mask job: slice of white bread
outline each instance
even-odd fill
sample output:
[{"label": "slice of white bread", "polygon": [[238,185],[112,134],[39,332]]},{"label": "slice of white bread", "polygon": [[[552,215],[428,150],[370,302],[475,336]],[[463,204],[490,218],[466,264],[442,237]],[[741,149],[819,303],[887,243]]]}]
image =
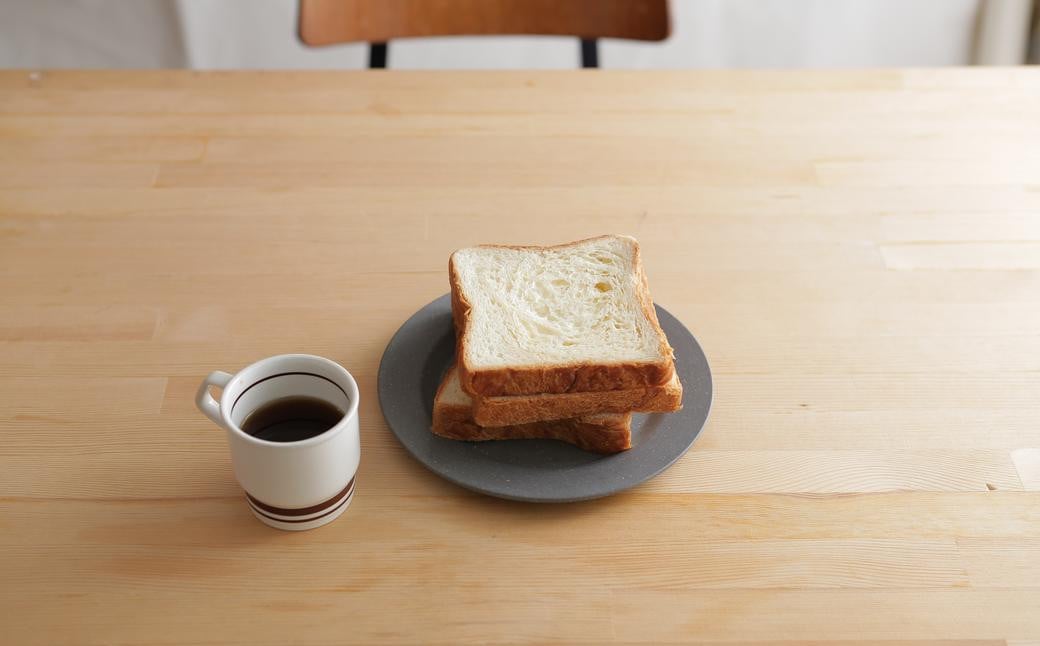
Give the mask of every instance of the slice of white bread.
[{"label": "slice of white bread", "polygon": [[434,434],[450,439],[472,441],[517,439],[553,439],[567,442],[587,451],[602,453],[616,453],[631,448],[631,414],[597,414],[580,417],[490,428],[481,427],[472,418],[472,399],[461,388],[458,370],[453,366],[443,378],[435,398],[431,430]]},{"label": "slice of white bread", "polygon": [[457,333],[457,361],[464,390],[482,396],[531,395],[635,389],[665,385],[674,374],[673,352],[658,321],[641,262],[638,243],[632,237],[611,235],[550,247],[480,246],[454,251],[449,262],[453,314]]},{"label": "slice of white bread", "polygon": [[473,418],[477,424],[487,427],[493,427],[575,417],[597,413],[654,412],[660,413],[673,412],[682,409],[682,386],[676,373],[665,385],[623,390],[535,395],[500,396],[486,397],[478,396],[473,398]]}]

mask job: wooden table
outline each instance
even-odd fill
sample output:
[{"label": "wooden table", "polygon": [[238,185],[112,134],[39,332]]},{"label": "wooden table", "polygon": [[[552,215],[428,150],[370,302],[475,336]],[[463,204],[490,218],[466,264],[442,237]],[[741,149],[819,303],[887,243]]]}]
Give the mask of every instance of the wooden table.
[{"label": "wooden table", "polygon": [[[0,73],[0,643],[195,644],[554,642],[598,644],[717,641],[894,640],[1024,644],[1040,638],[1040,75],[1032,69],[868,72],[258,73]],[[414,310],[447,291],[446,260],[453,248],[483,242],[557,243],[603,232],[626,232],[641,239],[654,296],[695,331],[711,359],[717,386],[714,414],[693,450],[665,474],[623,495],[560,507],[510,503],[472,494],[433,476],[404,452],[381,419],[375,395],[376,366],[391,335]],[[348,514],[328,527],[300,534],[271,530],[251,518],[233,477],[224,435],[193,408],[192,393],[204,374],[291,350],[326,355],[353,370],[363,391],[361,488]]]}]

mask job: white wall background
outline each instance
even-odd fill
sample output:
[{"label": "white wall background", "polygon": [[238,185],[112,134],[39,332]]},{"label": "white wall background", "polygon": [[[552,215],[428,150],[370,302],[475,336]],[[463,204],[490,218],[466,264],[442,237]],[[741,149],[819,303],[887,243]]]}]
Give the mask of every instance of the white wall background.
[{"label": "white wall background", "polygon": [[[601,47],[601,64],[608,68],[769,67],[859,67],[956,65],[970,63],[981,0],[672,0],[673,36],[661,44],[605,41]],[[295,36],[296,0],[0,0],[0,67],[192,67],[202,69],[231,68],[363,68],[368,50],[361,44],[308,49],[298,43]],[[572,38],[497,37],[428,39],[393,42],[390,51],[390,67],[402,69],[433,68],[569,68],[578,65],[578,45]]]}]

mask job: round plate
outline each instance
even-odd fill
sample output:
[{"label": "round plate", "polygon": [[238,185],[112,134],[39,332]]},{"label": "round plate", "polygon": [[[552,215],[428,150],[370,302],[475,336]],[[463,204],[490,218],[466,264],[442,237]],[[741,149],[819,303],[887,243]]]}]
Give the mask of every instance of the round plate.
[{"label": "round plate", "polygon": [[455,342],[449,294],[421,308],[401,326],[384,351],[378,375],[378,393],[383,415],[395,435],[410,453],[433,472],[465,488],[501,498],[537,502],[569,502],[606,496],[638,485],[665,470],[688,450],[707,420],[712,400],[712,379],[706,357],[691,333],[662,307],[656,307],[660,323],[675,351],[676,368],[684,389],[682,410],[671,414],[634,414],[632,423],[633,449],[607,456],[586,452],[566,443],[550,440],[519,440],[468,442],[441,438],[430,431],[434,397],[441,378],[454,359]]}]

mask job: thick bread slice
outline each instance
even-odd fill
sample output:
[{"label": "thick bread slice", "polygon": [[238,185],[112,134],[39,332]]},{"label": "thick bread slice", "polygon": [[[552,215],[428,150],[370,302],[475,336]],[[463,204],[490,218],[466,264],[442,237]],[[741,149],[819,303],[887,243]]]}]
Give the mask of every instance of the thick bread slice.
[{"label": "thick bread slice", "polygon": [[473,397],[473,418],[477,424],[487,427],[493,427],[575,417],[597,413],[651,412],[665,413],[682,409],[682,385],[675,373],[666,385],[635,389],[577,393],[482,397]]},{"label": "thick bread slice", "polygon": [[531,395],[634,389],[665,385],[674,374],[673,353],[657,318],[641,262],[638,243],[632,237],[611,235],[550,247],[481,246],[457,250],[448,262],[457,339],[457,362],[463,387],[469,393],[480,396]]},{"label": "thick bread slice", "polygon": [[518,439],[553,439],[567,442],[587,451],[602,453],[615,453],[631,448],[631,414],[598,414],[575,418],[489,428],[479,426],[472,418],[472,400],[461,388],[457,371],[453,366],[443,378],[435,398],[431,432],[440,436],[451,439],[471,441]]}]

